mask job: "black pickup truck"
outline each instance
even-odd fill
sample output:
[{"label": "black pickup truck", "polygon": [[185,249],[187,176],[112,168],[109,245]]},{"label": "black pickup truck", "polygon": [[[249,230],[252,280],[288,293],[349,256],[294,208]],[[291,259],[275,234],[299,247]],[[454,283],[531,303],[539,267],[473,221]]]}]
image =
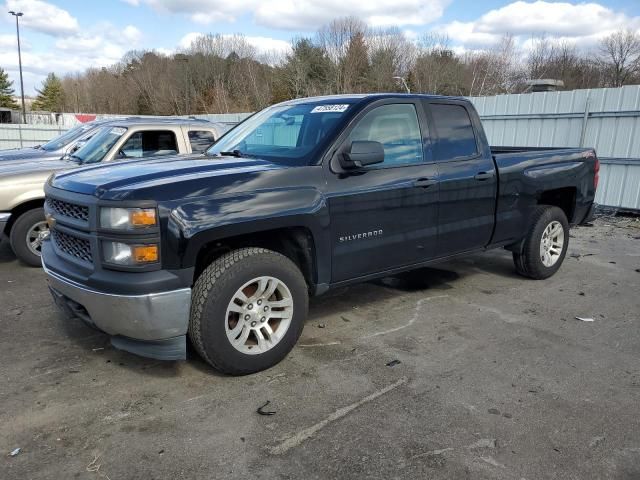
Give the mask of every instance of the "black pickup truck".
[{"label": "black pickup truck", "polygon": [[517,272],[538,280],[554,275],[564,259],[569,241],[569,226],[590,220],[600,165],[593,149],[544,149],[490,148],[474,106],[465,99],[421,95],[371,94],[298,99],[269,107],[236,126],[202,155],[131,161],[54,174],[47,182],[45,209],[51,232],[41,251],[51,293],[59,307],[110,335],[114,346],[140,355],[163,359],[185,359],[187,335],[200,355],[215,368],[230,374],[246,374],[268,368],[284,358],[299,338],[308,312],[308,297],[336,287],[415,268],[463,254],[502,247],[512,251]]}]

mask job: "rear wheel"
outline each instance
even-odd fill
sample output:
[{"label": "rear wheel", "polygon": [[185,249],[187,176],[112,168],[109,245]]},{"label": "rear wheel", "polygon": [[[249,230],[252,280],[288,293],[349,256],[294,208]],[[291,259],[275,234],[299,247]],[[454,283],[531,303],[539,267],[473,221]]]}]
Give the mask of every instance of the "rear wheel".
[{"label": "rear wheel", "polygon": [[36,267],[41,265],[41,249],[43,241],[49,233],[49,229],[45,219],[44,208],[36,208],[26,212],[19,216],[11,228],[10,237],[10,243],[12,248],[18,259],[30,266]]},{"label": "rear wheel", "polygon": [[301,272],[293,262],[279,253],[259,248],[242,248],[228,253],[217,259],[205,269],[196,282],[193,293],[189,330],[191,340],[199,354],[214,368],[231,375],[243,375],[267,369],[282,360],[294,346],[302,331],[307,314],[308,304],[307,285]]},{"label": "rear wheel", "polygon": [[530,227],[524,242],[522,253],[513,252],[513,259],[518,273],[533,279],[544,279],[553,275],[560,267],[565,257],[568,246],[569,236],[569,225],[564,211],[557,207],[551,206],[539,206],[533,213]]}]

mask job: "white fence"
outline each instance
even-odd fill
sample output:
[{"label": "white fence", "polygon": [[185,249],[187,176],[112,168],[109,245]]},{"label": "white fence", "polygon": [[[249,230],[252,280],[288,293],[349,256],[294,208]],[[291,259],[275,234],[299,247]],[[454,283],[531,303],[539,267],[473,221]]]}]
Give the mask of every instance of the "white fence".
[{"label": "white fence", "polygon": [[45,143],[55,137],[66,131],[70,127],[55,125],[3,124],[0,127],[0,150],[4,149],[28,147],[39,145]]},{"label": "white fence", "polygon": [[640,86],[628,86],[620,88],[592,89],[558,92],[546,92],[471,98],[482,119],[490,144],[500,146],[563,147],[594,147],[601,162],[600,182],[595,201],[604,206],[625,210],[640,211]]}]

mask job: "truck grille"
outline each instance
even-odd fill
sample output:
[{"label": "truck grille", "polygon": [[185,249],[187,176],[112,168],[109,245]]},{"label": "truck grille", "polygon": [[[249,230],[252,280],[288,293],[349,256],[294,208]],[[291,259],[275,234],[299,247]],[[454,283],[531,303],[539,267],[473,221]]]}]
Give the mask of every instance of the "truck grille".
[{"label": "truck grille", "polygon": [[70,203],[60,200],[48,197],[47,202],[48,207],[55,212],[63,216],[83,221],[88,221],[89,213],[89,208],[85,206]]},{"label": "truck grille", "polygon": [[52,230],[51,233],[53,241],[59,250],[69,255],[89,263],[93,261],[92,256],[90,242],[86,240],[78,238],[56,230]]}]

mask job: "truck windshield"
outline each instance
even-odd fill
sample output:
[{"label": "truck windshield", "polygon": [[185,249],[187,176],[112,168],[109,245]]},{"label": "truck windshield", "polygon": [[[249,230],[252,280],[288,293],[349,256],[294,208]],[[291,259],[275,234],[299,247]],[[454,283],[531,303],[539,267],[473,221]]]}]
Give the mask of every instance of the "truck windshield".
[{"label": "truck windshield", "polygon": [[94,127],[93,125],[80,125],[70,129],[63,134],[57,137],[42,145],[40,148],[47,151],[53,151],[58,150],[63,148],[73,141],[77,139],[83,135]]},{"label": "truck windshield", "polygon": [[313,156],[316,150],[328,140],[341,119],[352,105],[346,104],[316,104],[278,105],[265,109],[246,120],[224,136],[207,151],[209,156],[228,155],[260,158],[287,165],[306,165]]},{"label": "truck windshield", "polygon": [[107,154],[114,145],[122,136],[128,130],[123,127],[107,127],[102,129],[95,135],[83,146],[70,156],[71,160],[75,161],[81,164],[88,164],[100,162]]}]

